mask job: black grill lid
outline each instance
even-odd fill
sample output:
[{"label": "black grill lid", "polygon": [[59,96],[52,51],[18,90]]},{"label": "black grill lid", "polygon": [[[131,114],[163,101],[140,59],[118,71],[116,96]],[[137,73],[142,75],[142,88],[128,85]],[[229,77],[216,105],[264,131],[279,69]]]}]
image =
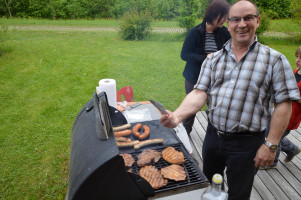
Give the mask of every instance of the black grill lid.
[{"label": "black grill lid", "polygon": [[[103,123],[99,117],[105,117],[100,114],[96,118],[95,105],[97,105],[98,98],[105,103],[103,106],[107,106],[107,111],[111,114],[112,124],[117,121],[127,123],[126,120],[122,114],[112,107],[109,107],[106,101],[106,93],[102,93],[90,100],[82,109],[75,120],[72,131],[70,155],[69,182],[69,187],[67,195],[67,199],[128,199],[129,196],[132,199],[145,199],[149,196],[154,195],[153,189],[140,178],[130,176],[125,170],[123,159],[119,155],[119,151],[112,131],[108,131],[108,140],[99,139],[96,128],[103,129]],[[140,191],[142,187],[146,191]]]}]

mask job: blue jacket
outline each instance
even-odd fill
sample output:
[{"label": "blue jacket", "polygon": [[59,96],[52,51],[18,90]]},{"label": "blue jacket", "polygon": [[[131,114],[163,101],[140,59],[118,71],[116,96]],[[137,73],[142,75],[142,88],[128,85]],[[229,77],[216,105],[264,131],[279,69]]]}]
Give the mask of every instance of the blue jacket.
[{"label": "blue jacket", "polygon": [[[199,75],[202,63],[206,59],[207,55],[205,52],[205,45],[206,23],[205,19],[202,23],[192,28],[188,33],[186,37],[182,48],[181,55],[182,60],[186,61],[186,65],[183,74],[186,80],[187,80],[194,84],[196,83]],[[218,50],[222,49],[223,44],[227,42],[231,37],[229,32],[226,27],[222,27],[217,29],[213,32],[217,46]]]}]

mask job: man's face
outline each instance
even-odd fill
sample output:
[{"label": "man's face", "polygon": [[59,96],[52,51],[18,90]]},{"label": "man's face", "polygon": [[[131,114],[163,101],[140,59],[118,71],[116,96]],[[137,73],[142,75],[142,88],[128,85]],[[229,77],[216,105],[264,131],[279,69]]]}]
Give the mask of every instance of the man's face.
[{"label": "man's face", "polygon": [[259,26],[260,18],[260,16],[256,16],[256,9],[253,4],[247,1],[241,1],[232,6],[232,7],[229,12],[229,19],[227,19],[227,23],[228,29],[231,35],[233,44],[238,45],[249,46],[254,40],[256,30]]}]

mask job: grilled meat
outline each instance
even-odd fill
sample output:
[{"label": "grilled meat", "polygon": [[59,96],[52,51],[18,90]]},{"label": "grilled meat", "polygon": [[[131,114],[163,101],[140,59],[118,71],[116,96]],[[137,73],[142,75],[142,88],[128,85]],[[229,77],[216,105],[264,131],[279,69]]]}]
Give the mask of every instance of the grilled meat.
[{"label": "grilled meat", "polygon": [[154,189],[158,189],[167,185],[168,181],[162,177],[160,170],[153,166],[143,166],[139,171],[139,175],[150,183],[150,184]]},{"label": "grilled meat", "polygon": [[161,169],[161,174],[162,174],[164,178],[177,181],[182,181],[186,179],[186,173],[183,167],[179,165],[173,164],[172,165],[165,167]]},{"label": "grilled meat", "polygon": [[168,163],[173,164],[181,164],[185,162],[184,155],[183,153],[178,151],[173,147],[168,147],[166,148],[162,151],[162,153],[163,159],[167,161]]},{"label": "grilled meat", "polygon": [[135,161],[131,154],[124,153],[126,154],[119,154],[123,157],[125,164],[125,166],[128,167],[132,167],[132,166]]},{"label": "grilled meat", "polygon": [[149,164],[153,162],[155,163],[159,161],[161,157],[161,153],[155,150],[149,149],[144,149],[138,156],[138,158],[137,165],[141,167],[142,167]]}]

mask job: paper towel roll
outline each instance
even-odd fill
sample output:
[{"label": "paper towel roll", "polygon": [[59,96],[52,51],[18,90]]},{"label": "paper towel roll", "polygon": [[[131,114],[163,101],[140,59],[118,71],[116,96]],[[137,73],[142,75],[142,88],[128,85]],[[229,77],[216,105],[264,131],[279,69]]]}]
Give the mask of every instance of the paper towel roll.
[{"label": "paper towel roll", "polygon": [[101,79],[99,82],[99,87],[96,87],[97,94],[101,93],[102,92],[106,92],[106,93],[108,100],[108,104],[111,106],[116,108],[117,107],[116,92],[116,81],[113,79]]}]

